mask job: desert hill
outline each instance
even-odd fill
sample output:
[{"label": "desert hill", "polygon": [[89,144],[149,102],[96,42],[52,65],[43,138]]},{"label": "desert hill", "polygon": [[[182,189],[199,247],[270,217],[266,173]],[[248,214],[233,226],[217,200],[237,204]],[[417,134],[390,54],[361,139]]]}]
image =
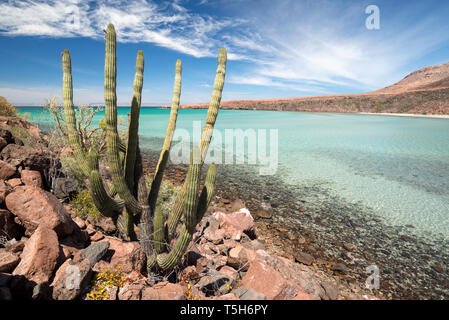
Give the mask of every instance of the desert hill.
[{"label": "desert hill", "polygon": [[[347,95],[331,95],[307,97],[278,99],[225,101],[220,104],[223,109],[266,110],[291,111],[326,112],[359,113],[357,112],[383,113],[443,114],[449,114],[449,62],[442,64],[425,68],[412,72],[400,81],[388,87],[367,93]],[[207,108],[208,103],[184,104],[180,108]]]}]

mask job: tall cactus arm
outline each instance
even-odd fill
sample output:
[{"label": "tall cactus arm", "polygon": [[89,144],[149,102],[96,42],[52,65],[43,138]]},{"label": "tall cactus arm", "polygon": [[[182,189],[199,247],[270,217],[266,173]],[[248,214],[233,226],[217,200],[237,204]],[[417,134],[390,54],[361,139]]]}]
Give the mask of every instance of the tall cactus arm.
[{"label": "tall cactus arm", "polygon": [[62,54],[63,76],[63,93],[64,109],[65,117],[67,128],[68,138],[70,146],[73,150],[76,161],[81,170],[86,177],[88,177],[90,173],[88,167],[88,163],[86,154],[81,145],[78,130],[77,132],[76,120],[73,102],[73,90],[71,68],[71,60],[69,51],[65,49]]},{"label": "tall cactus arm", "polygon": [[160,268],[164,270],[170,269],[180,262],[180,260],[186,251],[196,227],[197,219],[198,191],[199,191],[200,173],[202,165],[201,160],[201,153],[199,147],[195,147],[192,152],[186,182],[187,182],[184,200],[184,210],[185,220],[178,238],[173,249],[167,254],[157,255],[157,262]]},{"label": "tall cactus arm", "polygon": [[184,200],[184,222],[188,231],[193,234],[196,226],[196,216],[198,201],[198,195],[200,183],[200,174],[202,165],[201,158],[201,152],[199,147],[195,147],[192,151],[191,158],[186,180],[186,190]]},{"label": "tall cactus arm", "polygon": [[136,214],[140,212],[140,207],[137,201],[130,191],[126,183],[120,160],[119,151],[119,137],[117,129],[117,109],[116,86],[116,33],[113,25],[109,24],[106,32],[105,67],[105,81],[104,85],[105,89],[105,107],[106,129],[106,139],[108,158],[112,179],[116,191],[124,201],[128,210],[130,210],[132,214]]},{"label": "tall cactus arm", "polygon": [[216,173],[216,165],[212,163],[209,167],[206,177],[205,184],[201,192],[200,198],[199,198],[196,216],[196,223],[199,223],[202,219],[211,201],[213,194],[215,185]]},{"label": "tall cactus arm", "polygon": [[222,47],[219,52],[218,57],[218,61],[215,79],[211,98],[207,114],[206,123],[203,129],[201,137],[201,150],[202,162],[204,162],[212,136],[213,130],[215,124],[219,109],[221,101],[226,71],[227,55],[226,49]]},{"label": "tall cactus arm", "polygon": [[139,116],[141,104],[141,98],[143,82],[144,60],[143,51],[139,50],[137,54],[136,63],[136,70],[133,87],[133,95],[131,107],[131,114],[130,118],[128,134],[128,138],[125,161],[125,179],[130,190],[134,190],[134,172],[136,157],[136,152],[138,144],[138,136]]},{"label": "tall cactus arm", "polygon": [[150,210],[154,212],[157,200],[157,197],[162,180],[164,170],[168,161],[168,158],[174,132],[175,131],[179,105],[180,104],[181,86],[182,64],[179,58],[176,63],[175,70],[175,76],[172,103],[168,125],[166,130],[166,134],[164,142],[157,166],[155,172],[148,199],[149,200]]},{"label": "tall cactus arm", "polygon": [[109,196],[104,186],[103,182],[99,173],[98,160],[99,156],[96,149],[92,148],[89,153],[89,164],[90,174],[89,178],[90,188],[90,192],[94,203],[98,210],[104,215],[115,219],[119,213],[123,210],[124,206],[123,201],[114,199]]},{"label": "tall cactus arm", "polygon": [[[218,57],[218,62],[210,104],[208,109],[206,123],[203,128],[200,145],[201,147],[202,162],[204,162],[211,139],[221,100],[226,70],[227,56],[226,48],[221,48]],[[183,207],[183,199],[186,187],[186,182],[185,182],[176,200],[173,208],[169,216],[167,224],[169,241],[173,235],[180,218],[181,218]]]}]

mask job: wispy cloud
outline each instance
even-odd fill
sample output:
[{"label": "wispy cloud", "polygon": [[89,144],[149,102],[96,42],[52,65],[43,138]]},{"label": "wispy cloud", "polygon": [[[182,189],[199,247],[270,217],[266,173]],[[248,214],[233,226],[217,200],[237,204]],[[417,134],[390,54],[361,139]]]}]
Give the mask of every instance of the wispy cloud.
[{"label": "wispy cloud", "polygon": [[[215,57],[219,47],[227,46],[229,59],[242,61],[237,71],[229,70],[229,83],[285,89],[302,95],[313,93],[334,93],[340,90],[366,91],[388,85],[397,80],[409,70],[410,64],[449,41],[449,26],[445,23],[446,15],[440,13],[449,7],[446,3],[437,8],[427,7],[420,2],[404,5],[396,12],[398,4],[379,0],[381,11],[381,30],[371,32],[365,28],[365,7],[371,3],[322,0],[318,1],[259,0],[255,6],[253,1],[212,0],[192,1],[182,0],[159,2],[140,0],[89,1],[67,0],[56,1],[50,0],[11,0],[0,4],[0,35],[15,36],[76,37],[104,38],[103,30],[109,22],[114,23],[120,42],[147,42],[199,58],[206,57]],[[210,11],[193,11],[198,6],[217,9]],[[211,12],[226,13],[219,16]]]}]

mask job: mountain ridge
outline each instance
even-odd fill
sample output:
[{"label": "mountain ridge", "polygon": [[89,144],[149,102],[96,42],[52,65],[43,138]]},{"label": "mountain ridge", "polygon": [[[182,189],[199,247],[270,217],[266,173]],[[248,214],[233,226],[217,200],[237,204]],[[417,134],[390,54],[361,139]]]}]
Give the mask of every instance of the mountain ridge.
[{"label": "mountain ridge", "polygon": [[[449,62],[427,67],[412,72],[398,82],[384,88],[362,94],[340,94],[292,98],[270,99],[244,100],[223,101],[220,108],[225,109],[264,110],[318,112],[365,113],[401,113],[449,115]],[[208,103],[197,103],[193,104],[182,104],[180,108],[200,109],[208,107]]]}]

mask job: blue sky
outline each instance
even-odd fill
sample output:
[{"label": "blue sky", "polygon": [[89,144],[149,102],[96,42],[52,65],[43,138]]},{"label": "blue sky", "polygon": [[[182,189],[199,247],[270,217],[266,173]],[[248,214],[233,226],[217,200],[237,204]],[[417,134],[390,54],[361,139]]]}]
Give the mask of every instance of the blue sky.
[{"label": "blue sky", "polygon": [[[61,96],[62,72],[60,52],[67,48],[71,51],[75,103],[103,103],[104,29],[110,21],[115,24],[119,41],[117,50],[118,76],[118,104],[125,106],[130,104],[136,52],[139,48],[144,50],[145,64],[143,105],[170,104],[176,59],[181,58],[183,65],[183,77],[181,103],[208,102],[210,97],[216,66],[216,56],[220,47],[225,46],[228,50],[227,74],[223,100],[246,99],[262,99],[344,93],[360,93],[390,85],[416,69],[449,61],[449,1],[394,1],[282,0],[194,0],[160,1],[133,0],[93,1],[69,0],[54,1],[24,0],[0,0],[0,94],[17,105],[39,105],[54,95]],[[380,10],[380,30],[367,30],[365,7],[376,4]]]}]

